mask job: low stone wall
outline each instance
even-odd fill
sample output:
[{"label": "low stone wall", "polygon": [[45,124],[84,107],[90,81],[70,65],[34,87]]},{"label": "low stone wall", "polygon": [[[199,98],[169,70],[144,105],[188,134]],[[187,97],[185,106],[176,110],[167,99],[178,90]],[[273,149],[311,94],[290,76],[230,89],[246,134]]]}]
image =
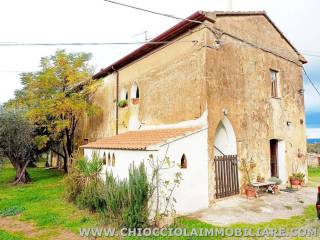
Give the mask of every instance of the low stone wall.
[{"label": "low stone wall", "polygon": [[319,167],[320,165],[320,156],[319,154],[309,153],[307,155],[308,166],[311,167]]}]

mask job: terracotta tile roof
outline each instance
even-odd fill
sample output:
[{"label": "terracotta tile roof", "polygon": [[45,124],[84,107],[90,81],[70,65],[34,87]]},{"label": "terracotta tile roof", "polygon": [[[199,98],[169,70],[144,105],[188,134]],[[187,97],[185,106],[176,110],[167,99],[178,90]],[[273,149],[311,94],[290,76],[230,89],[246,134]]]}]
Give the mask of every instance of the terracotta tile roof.
[{"label": "terracotta tile roof", "polygon": [[130,131],[106,138],[100,139],[94,142],[89,143],[80,147],[84,148],[105,149],[112,149],[135,150],[146,150],[148,146],[156,145],[161,143],[165,143],[167,140],[176,138],[195,131],[201,128],[199,127],[192,127],[188,128],[182,128],[166,129],[148,130]]}]

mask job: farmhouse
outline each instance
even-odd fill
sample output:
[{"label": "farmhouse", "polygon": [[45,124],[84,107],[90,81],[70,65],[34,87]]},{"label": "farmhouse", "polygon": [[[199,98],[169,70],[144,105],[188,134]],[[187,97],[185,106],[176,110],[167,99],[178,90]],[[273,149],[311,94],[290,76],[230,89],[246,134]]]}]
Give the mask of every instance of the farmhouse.
[{"label": "farmhouse", "polygon": [[93,79],[102,79],[103,83],[92,100],[102,108],[101,115],[85,119],[81,138],[88,143],[83,146],[86,155],[90,157],[93,151],[97,151],[104,160],[106,170],[112,170],[114,174],[122,178],[127,176],[130,163],[145,161],[151,156],[160,159],[167,156],[175,163],[175,167],[167,171],[164,175],[170,177],[174,172],[181,171],[183,179],[179,188],[175,193],[177,201],[176,210],[180,213],[188,213],[209,207],[216,199],[238,194],[241,190],[243,175],[238,166],[242,159],[255,162],[254,177],[261,176],[267,179],[272,176],[279,177],[285,185],[290,174],[299,171],[307,174],[305,124],[302,65],[307,62],[264,12],[196,12],[138,49],[95,74]]}]

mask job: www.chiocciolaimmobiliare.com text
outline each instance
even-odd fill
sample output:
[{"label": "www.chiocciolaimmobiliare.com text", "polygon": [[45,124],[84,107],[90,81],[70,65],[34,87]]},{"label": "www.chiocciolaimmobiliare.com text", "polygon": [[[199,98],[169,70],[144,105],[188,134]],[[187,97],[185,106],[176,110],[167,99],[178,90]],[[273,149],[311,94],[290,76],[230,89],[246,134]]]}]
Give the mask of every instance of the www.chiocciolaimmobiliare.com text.
[{"label": "www.chiocciolaimmobiliare.com text", "polygon": [[85,237],[99,237],[130,236],[138,236],[144,237],[153,236],[157,237],[158,236],[193,237],[191,236],[216,237],[260,237],[320,237],[320,228],[289,228],[291,229],[283,228],[259,228],[255,229],[251,228],[195,228],[191,229],[181,228],[135,228],[136,229],[123,228],[119,230],[112,228],[80,228],[80,236]]}]

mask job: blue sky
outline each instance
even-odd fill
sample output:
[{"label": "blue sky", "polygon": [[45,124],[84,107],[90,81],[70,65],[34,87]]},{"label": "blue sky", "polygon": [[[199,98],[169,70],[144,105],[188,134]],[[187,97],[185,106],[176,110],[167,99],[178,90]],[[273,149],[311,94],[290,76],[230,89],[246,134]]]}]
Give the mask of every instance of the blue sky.
[{"label": "blue sky", "polygon": [[[320,128],[320,97],[313,88],[305,75],[304,77],[305,99],[306,121],[307,127],[310,128]],[[309,76],[314,83],[320,92],[320,57],[316,57],[306,56],[309,62],[309,63],[305,65],[305,68]]]}]

